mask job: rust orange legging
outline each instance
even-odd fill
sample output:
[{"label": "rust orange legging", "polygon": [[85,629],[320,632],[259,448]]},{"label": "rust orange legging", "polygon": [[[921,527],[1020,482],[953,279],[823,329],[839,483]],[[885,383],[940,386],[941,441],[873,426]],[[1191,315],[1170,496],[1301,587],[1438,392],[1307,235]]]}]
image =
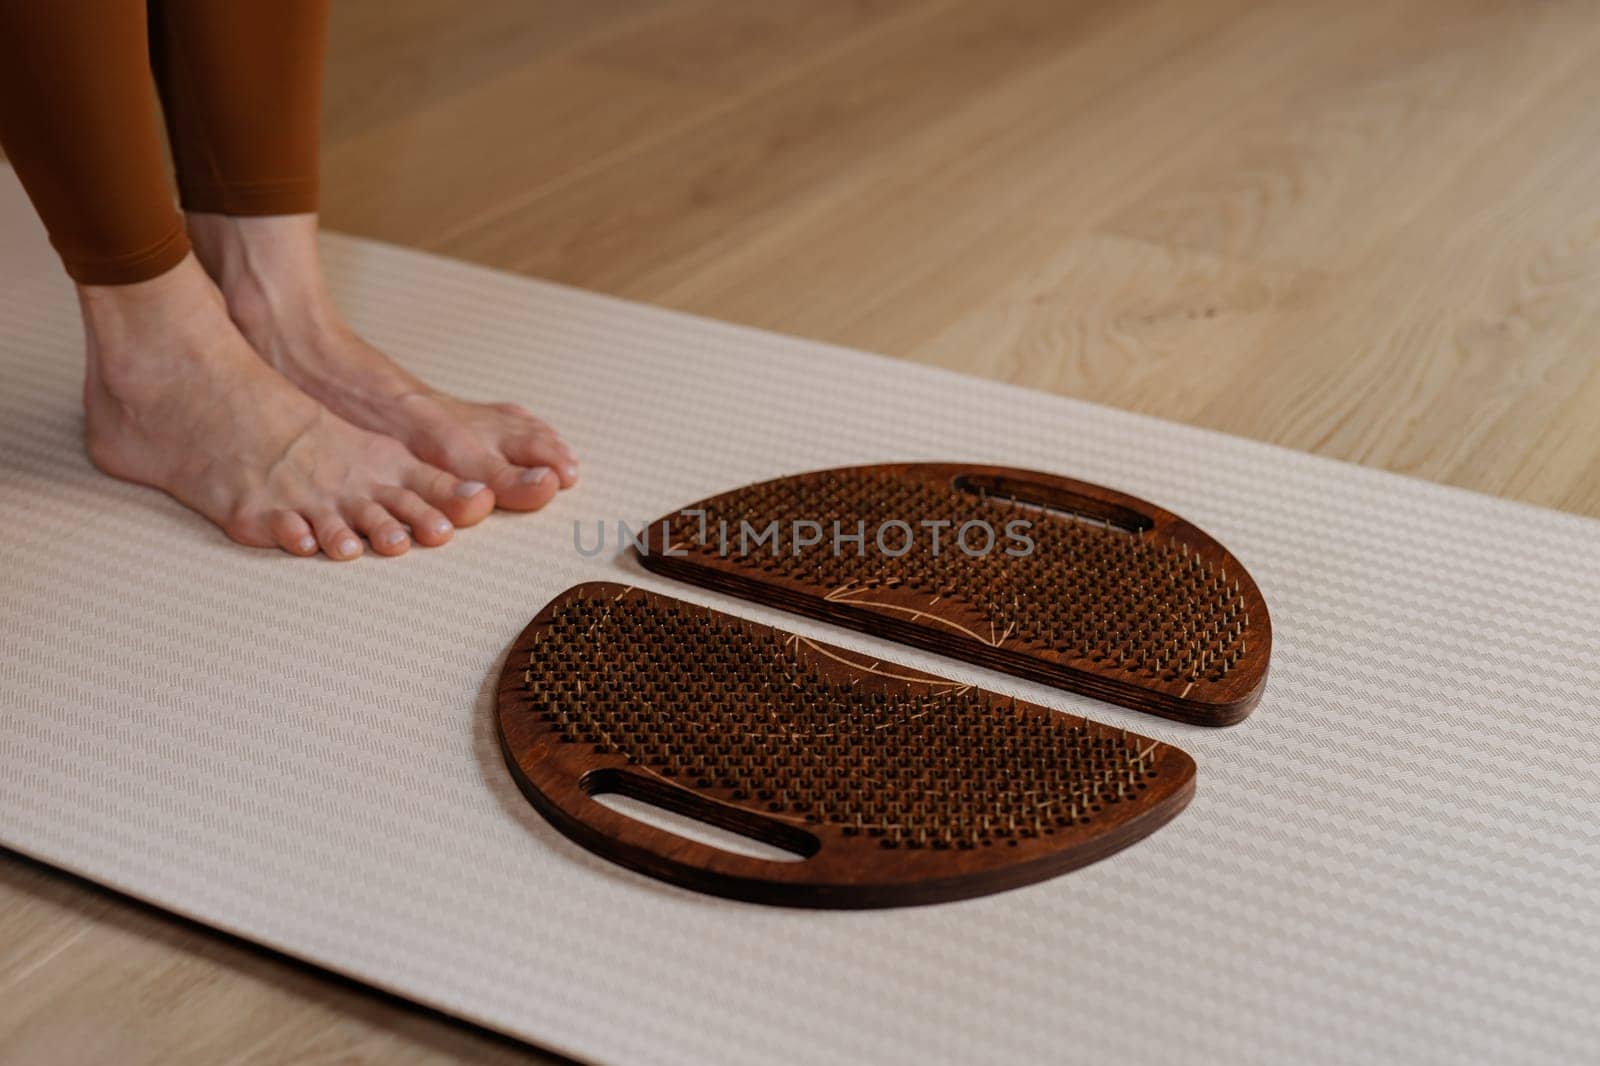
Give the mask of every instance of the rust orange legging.
[{"label": "rust orange legging", "polygon": [[316,210],[318,136],[327,0],[0,0],[0,139],[71,278],[85,284],[124,284],[152,278],[176,265],[190,251],[182,216],[175,204],[162,151],[160,124],[163,109],[182,206],[188,211],[248,215],[294,214]]}]

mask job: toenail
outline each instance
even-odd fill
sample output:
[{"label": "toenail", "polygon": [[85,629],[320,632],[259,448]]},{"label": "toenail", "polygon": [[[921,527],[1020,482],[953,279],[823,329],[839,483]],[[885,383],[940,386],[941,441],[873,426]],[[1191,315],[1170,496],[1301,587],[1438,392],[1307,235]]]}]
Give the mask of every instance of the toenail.
[{"label": "toenail", "polygon": [[530,485],[537,484],[544,480],[551,472],[549,468],[545,467],[537,467],[531,469],[525,470],[521,475],[519,479],[521,483]]},{"label": "toenail", "polygon": [[564,477],[570,480],[576,478],[578,471],[578,465],[574,462],[569,462],[563,465],[562,469]]},{"label": "toenail", "polygon": [[297,546],[299,551],[303,553],[309,553],[315,550],[316,546],[316,542],[313,536],[308,535],[301,538],[298,542]]},{"label": "toenail", "polygon": [[337,543],[336,548],[340,556],[347,557],[355,555],[359,549],[359,542],[353,537],[347,537],[342,539]]},{"label": "toenail", "polygon": [[452,531],[452,524],[446,519],[441,518],[432,523],[431,528],[436,535],[446,535]]},{"label": "toenail", "polygon": [[401,529],[395,529],[388,532],[384,538],[385,543],[389,545],[396,545],[405,540],[406,534]]},{"label": "toenail", "polygon": [[464,498],[473,496],[480,492],[486,487],[484,483],[477,481],[467,481],[459,484],[455,491],[457,496]]}]

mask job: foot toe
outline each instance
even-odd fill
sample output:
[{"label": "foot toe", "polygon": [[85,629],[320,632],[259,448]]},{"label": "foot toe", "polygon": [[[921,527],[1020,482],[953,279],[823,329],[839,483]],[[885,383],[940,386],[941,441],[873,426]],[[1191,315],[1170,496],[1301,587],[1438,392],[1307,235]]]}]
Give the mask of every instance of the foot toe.
[{"label": "foot toe", "polygon": [[448,542],[453,535],[454,525],[444,513],[431,505],[417,493],[407,489],[395,488],[381,492],[377,498],[390,513],[410,527],[412,539],[426,546],[437,546]]},{"label": "foot toe", "polygon": [[269,520],[269,527],[277,544],[285,551],[295,555],[308,556],[316,554],[318,547],[318,542],[310,525],[303,516],[296,512],[287,510],[281,510],[274,513]]},{"label": "foot toe", "polygon": [[577,482],[578,466],[575,456],[553,432],[547,431],[517,436],[507,440],[503,447],[504,456],[513,463],[528,468],[546,467],[556,473],[564,490]]},{"label": "foot toe", "polygon": [[445,514],[456,527],[468,527],[480,521],[495,508],[495,496],[482,481],[461,479],[446,471],[423,464],[419,464],[406,480],[406,487]]},{"label": "foot toe", "polygon": [[312,519],[312,525],[323,551],[329,558],[340,561],[352,560],[360,556],[363,550],[361,540],[341,515],[334,511],[318,512]]},{"label": "foot toe", "polygon": [[349,510],[348,517],[355,529],[365,536],[375,552],[381,555],[392,556],[403,554],[410,548],[410,538],[405,529],[384,506],[375,500],[360,501]]},{"label": "foot toe", "polygon": [[493,491],[496,505],[505,509],[517,511],[530,511],[539,509],[549,502],[560,488],[560,482],[554,471],[546,465],[527,468],[507,465],[491,477],[489,484]]}]

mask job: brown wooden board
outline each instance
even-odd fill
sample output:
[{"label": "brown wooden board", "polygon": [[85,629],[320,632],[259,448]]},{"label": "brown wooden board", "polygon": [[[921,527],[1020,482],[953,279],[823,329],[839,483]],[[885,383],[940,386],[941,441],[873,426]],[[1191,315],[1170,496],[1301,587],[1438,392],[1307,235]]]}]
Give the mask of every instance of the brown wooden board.
[{"label": "brown wooden board", "polygon": [[[1264,687],[1271,647],[1271,622],[1262,594],[1244,567],[1214,539],[1172,512],[1112,489],[1039,472],[994,466],[923,462],[822,470],[750,485],[688,506],[651,523],[635,547],[645,567],[661,574],[1155,714],[1202,725],[1232,725],[1250,714]],[[1011,535],[1015,521],[1026,522],[1026,542]]]},{"label": "brown wooden board", "polygon": [[[615,582],[588,583],[568,589],[538,613],[509,651],[499,685],[498,726],[506,761],[523,792],[547,819],[579,844],[626,867],[699,891],[764,903],[827,908],[885,907],[953,900],[1020,886],[1096,861],[1142,838],[1175,816],[1193,796],[1195,764],[1185,752],[1161,742]],[[757,858],[701,843],[604,806],[595,795],[617,792],[804,857],[799,862]]]}]

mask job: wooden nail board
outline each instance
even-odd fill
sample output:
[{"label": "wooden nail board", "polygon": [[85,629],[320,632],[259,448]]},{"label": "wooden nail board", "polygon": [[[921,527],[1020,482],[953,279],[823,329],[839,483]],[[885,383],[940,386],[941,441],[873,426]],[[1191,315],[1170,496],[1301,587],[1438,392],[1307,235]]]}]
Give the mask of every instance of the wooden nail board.
[{"label": "wooden nail board", "polygon": [[[1195,766],[1187,753],[1156,740],[924,673],[645,590],[612,583],[588,583],[568,589],[540,611],[509,651],[499,684],[498,727],[506,762],[523,793],[548,820],[577,843],[624,866],[698,891],[770,904],[835,908],[887,907],[961,899],[1032,883],[1103,858],[1152,832],[1180,812],[1193,794]],[[594,797],[607,791],[621,794],[787,851],[799,861],[757,858],[700,843],[605,806]]]},{"label": "wooden nail board", "polygon": [[709,498],[651,522],[635,549],[653,572],[1155,714],[1202,725],[1229,725],[1246,718],[1262,694],[1271,650],[1271,621],[1261,593],[1246,569],[1214,539],[1173,513],[1113,489],[1048,474],[1006,467],[921,463],[839,468],[775,479]]}]

